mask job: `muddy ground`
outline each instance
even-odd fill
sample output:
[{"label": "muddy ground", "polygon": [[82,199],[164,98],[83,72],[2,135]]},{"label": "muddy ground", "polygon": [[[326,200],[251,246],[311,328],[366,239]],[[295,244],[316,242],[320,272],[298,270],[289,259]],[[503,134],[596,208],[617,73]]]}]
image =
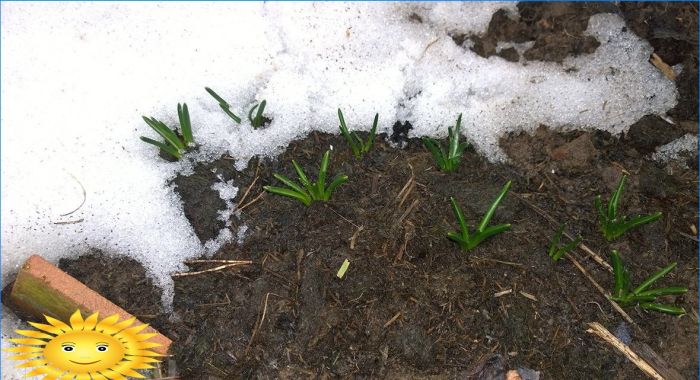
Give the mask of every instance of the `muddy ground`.
[{"label": "muddy ground", "polygon": [[[541,371],[543,379],[640,379],[643,373],[608,346],[586,332],[587,323],[597,321],[622,337],[628,332],[633,345],[648,345],[685,379],[697,376],[697,270],[697,158],[663,164],[648,159],[654,149],[690,132],[697,134],[697,4],[680,3],[562,4],[519,3],[521,19],[516,22],[497,12],[486,35],[477,37],[473,49],[483,56],[494,55],[496,41],[536,41],[523,59],[561,61],[566,55],[591,53],[598,42],[581,36],[592,13],[616,12],[627,20],[629,28],[649,41],[665,62],[685,66],[677,81],[680,102],[669,114],[675,125],[654,116],[645,117],[618,138],[603,132],[556,133],[543,126],[534,133],[504,136],[500,143],[512,161],[494,166],[470,149],[456,173],[440,173],[419,139],[409,139],[405,149],[393,148],[382,135],[364,159],[355,161],[341,137],[315,133],[293,144],[275,160],[251,160],[247,170],[238,173],[226,158],[198,168],[194,175],[175,179],[187,215],[200,239],[210,239],[223,227],[216,212],[226,206],[209,187],[217,180],[211,169],[240,186],[236,204],[255,180],[243,204],[262,196],[231,220],[234,233],[242,223],[250,227],[242,245],[228,244],[213,256],[217,259],[250,259],[254,264],[226,271],[176,278],[175,316],[167,315],[159,307],[159,294],[135,262],[94,254],[60,262],[64,269],[175,340],[169,375],[189,379],[278,378],[468,378],[479,363],[498,354],[507,367],[526,367]],[[631,308],[625,309],[638,326],[628,325],[607,301],[567,259],[554,265],[545,252],[559,221],[568,223],[568,233],[582,235],[585,244],[606,258],[611,249],[619,249],[636,283],[672,260],[679,264],[660,284],[689,287],[688,295],[666,299],[690,311],[681,318]],[[335,146],[330,174],[343,173],[351,177],[328,202],[306,207],[296,201],[263,192],[262,185],[276,184],[272,172],[295,178],[290,162],[295,158],[313,178],[321,155],[329,145]],[[512,229],[481,244],[472,252],[463,252],[445,236],[457,227],[448,198],[454,195],[473,226],[508,179],[514,186],[496,212],[493,223],[512,223]],[[606,200],[624,172],[630,175],[621,203],[625,214],[664,212],[662,220],[629,232],[611,244],[601,237],[592,200],[600,193]],[[579,249],[573,254],[605,289],[612,290],[613,276]],[[345,258],[352,262],[343,280],[335,275]],[[504,59],[521,59],[508,51]],[[452,36],[459,45],[466,36]]]}]

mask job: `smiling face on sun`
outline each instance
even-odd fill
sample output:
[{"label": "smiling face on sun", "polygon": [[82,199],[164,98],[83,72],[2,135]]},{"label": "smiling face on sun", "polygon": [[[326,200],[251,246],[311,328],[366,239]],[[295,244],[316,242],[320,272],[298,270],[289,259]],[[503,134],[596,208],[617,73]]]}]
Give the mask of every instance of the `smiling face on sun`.
[{"label": "smiling face on sun", "polygon": [[109,335],[95,331],[77,331],[56,337],[47,344],[44,349],[44,356],[48,364],[58,368],[75,372],[88,372],[104,370],[110,368],[121,361],[124,358],[125,350],[121,342]]},{"label": "smiling face on sun", "polygon": [[135,318],[120,321],[116,314],[98,321],[97,312],[84,320],[79,310],[70,317],[70,325],[46,315],[47,324],[29,323],[38,330],[15,330],[26,338],[9,339],[14,343],[20,345],[3,350],[15,353],[10,359],[27,361],[16,366],[23,368],[35,368],[24,377],[41,376],[45,379],[65,378],[70,379],[122,379],[126,376],[140,378],[144,376],[134,370],[154,368],[151,364],[157,362],[160,355],[150,350],[161,344],[146,341],[156,333],[140,333],[147,325],[134,325]]}]

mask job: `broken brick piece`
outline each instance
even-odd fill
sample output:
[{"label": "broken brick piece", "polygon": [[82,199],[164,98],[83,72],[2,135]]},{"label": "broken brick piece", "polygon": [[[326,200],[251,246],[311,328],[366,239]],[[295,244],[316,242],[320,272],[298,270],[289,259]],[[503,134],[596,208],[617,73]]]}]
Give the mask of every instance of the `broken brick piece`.
[{"label": "broken brick piece", "polygon": [[[82,283],[50,263],[38,255],[32,255],[24,264],[18,274],[10,294],[10,304],[25,314],[35,317],[37,322],[42,322],[47,315],[66,322],[76,310],[80,309],[83,315],[98,312],[101,318],[116,314],[120,316],[120,320],[127,319],[133,317],[129,313],[105,298]],[[159,334],[148,340],[162,345],[151,349],[160,354],[167,355],[171,340],[149,326],[142,332],[155,333]],[[135,323],[143,323],[139,321]]]}]

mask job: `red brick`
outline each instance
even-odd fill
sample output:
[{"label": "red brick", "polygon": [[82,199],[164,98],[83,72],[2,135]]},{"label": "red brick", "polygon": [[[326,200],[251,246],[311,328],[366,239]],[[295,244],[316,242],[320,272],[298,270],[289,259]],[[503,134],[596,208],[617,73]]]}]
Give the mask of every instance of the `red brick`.
[{"label": "red brick", "polygon": [[[133,317],[128,312],[116,305],[74,278],[37,255],[32,255],[21,268],[13,285],[10,297],[11,304],[25,314],[32,316],[36,318],[33,322],[45,322],[43,315],[51,316],[67,323],[71,314],[80,309],[84,317],[95,312],[99,312],[100,319],[117,313],[121,320]],[[143,332],[155,333],[159,334],[148,340],[162,345],[151,350],[166,355],[172,341],[149,326]],[[142,324],[138,320],[134,324]]]}]

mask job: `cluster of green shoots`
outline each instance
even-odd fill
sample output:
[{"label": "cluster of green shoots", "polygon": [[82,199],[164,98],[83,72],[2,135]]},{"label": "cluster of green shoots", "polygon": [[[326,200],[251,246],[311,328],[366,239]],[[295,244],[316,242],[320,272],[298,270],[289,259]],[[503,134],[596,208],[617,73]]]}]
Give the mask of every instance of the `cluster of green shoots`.
[{"label": "cluster of green shoots", "polygon": [[145,142],[153,145],[178,160],[189,146],[194,143],[189,113],[186,103],[183,104],[178,104],[177,109],[180,126],[180,132],[170,129],[162,122],[150,116],[150,118],[143,116],[143,120],[165,140],[162,142],[143,136],[139,138]]},{"label": "cluster of green shoots", "polygon": [[511,181],[508,181],[491,205],[482,219],[475,232],[470,232],[462,212],[455,199],[450,196],[453,211],[460,225],[460,232],[448,232],[448,238],[458,243],[463,251],[468,251],[478,246],[481,242],[490,237],[508,230],[512,226],[509,224],[500,224],[493,226],[488,225],[497,207],[511,187]]},{"label": "cluster of green shoots", "polygon": [[367,153],[371,148],[374,142],[378,121],[378,113],[375,115],[372,127],[367,140],[365,141],[360,138],[355,132],[349,132],[344,119],[342,111],[338,108],[338,114],[340,125],[340,130],[345,139],[349,144],[355,158],[360,159],[364,153]]},{"label": "cluster of green shoots", "polygon": [[582,236],[577,236],[577,238],[567,244],[560,246],[559,243],[564,232],[565,224],[562,224],[551,242],[548,254],[554,262],[556,262],[567,253],[569,252],[578,246],[582,240]]},{"label": "cluster of green shoots", "polygon": [[605,238],[609,241],[611,241],[621,236],[627,231],[631,229],[657,220],[661,218],[662,212],[656,212],[652,214],[644,216],[638,216],[629,220],[624,216],[618,216],[618,206],[627,176],[623,175],[618,185],[617,189],[613,192],[606,210],[602,204],[600,195],[595,198],[595,207],[599,210],[600,226],[601,230]]},{"label": "cluster of green shoots", "polygon": [[296,161],[292,159],[292,163],[300,181],[301,185],[282,175],[278,174],[273,175],[276,179],[288,186],[287,188],[272,186],[263,186],[266,191],[295,199],[309,207],[313,201],[328,201],[336,188],[347,181],[348,177],[342,174],[335,177],[328,187],[326,187],[326,176],[330,160],[330,151],[326,151],[322,158],[319,173],[316,182],[311,182]]},{"label": "cluster of green shoots", "polygon": [[[686,293],[688,289],[683,287],[670,287],[654,289],[649,289],[653,283],[666,275],[677,265],[674,261],[648,278],[637,287],[632,289],[629,272],[625,268],[618,252],[613,249],[611,256],[615,287],[611,299],[623,307],[639,305],[642,309],[676,315],[685,314],[685,310],[681,307],[657,302],[657,298],[670,295],[680,295]],[[600,195],[595,198],[595,205],[600,217],[600,228],[605,238],[610,241],[621,236],[630,229],[661,219],[662,213],[658,212],[644,216],[638,216],[629,220],[624,216],[618,216],[618,208],[625,182],[627,177],[623,175],[611,197],[607,208],[603,207]],[[581,241],[581,236],[562,246],[559,243],[564,231],[563,223],[552,240],[548,253],[554,262],[558,261],[561,257],[579,245]]]},{"label": "cluster of green shoots", "polygon": [[[638,305],[644,309],[679,315],[686,311],[681,307],[657,302],[657,298],[670,295],[681,295],[689,290],[683,287],[672,287],[649,289],[655,282],[666,275],[676,266],[675,261],[652,275],[635,288],[631,287],[630,276],[617,251],[613,250],[611,256],[615,287],[611,299],[624,307]],[[331,151],[326,151],[321,160],[320,168],[316,182],[311,182],[299,164],[293,159],[292,163],[301,184],[279,174],[272,175],[288,187],[264,186],[265,191],[295,199],[308,207],[314,201],[328,201],[336,188],[348,180],[347,175],[339,174],[326,187],[326,180]],[[511,224],[489,225],[496,209],[511,187],[509,180],[487,210],[476,230],[470,231],[463,213],[454,197],[450,197],[452,208],[460,227],[459,231],[447,233],[448,238],[457,243],[463,251],[472,250],[485,240],[509,229]],[[606,208],[602,204],[600,195],[595,198],[595,205],[599,213],[601,232],[609,242],[631,229],[658,220],[663,216],[661,212],[630,218],[618,215],[618,207],[627,176],[623,175]],[[163,143],[143,136],[142,140],[157,147],[177,159],[194,143],[189,113],[186,103],[177,107],[180,130],[171,130],[162,122],[152,117],[143,117],[144,121],[163,138]],[[461,119],[460,113],[454,129],[449,128],[449,147],[446,152],[437,141],[426,136],[421,140],[434,157],[441,171],[452,172],[458,167],[460,159],[468,144],[459,142]],[[360,159],[373,145],[378,122],[378,113],[375,118],[367,140],[363,140],[355,133],[349,132],[341,110],[337,109],[341,133],[348,143],[356,159]],[[559,245],[565,228],[563,223],[556,233],[549,247],[548,254],[555,263],[581,243],[582,237],[578,236],[567,244]],[[250,109],[248,118],[254,128],[259,128],[269,121],[263,115],[266,104],[264,100]],[[239,124],[241,119],[230,111],[230,105],[211,89],[205,88],[210,95],[216,99],[224,112]]]},{"label": "cluster of green shoots", "polygon": [[423,137],[422,140],[427,149],[431,152],[440,170],[446,172],[452,172],[456,170],[459,164],[462,155],[464,151],[469,145],[467,142],[459,143],[459,140],[462,114],[459,114],[454,131],[451,126],[448,129],[448,134],[449,146],[447,152],[439,142],[429,137]]},{"label": "cluster of green shoots", "polygon": [[613,269],[615,286],[614,293],[610,298],[619,304],[624,307],[638,305],[643,309],[661,312],[676,315],[680,315],[685,314],[685,310],[681,307],[667,304],[658,303],[656,298],[669,295],[682,295],[689,290],[683,287],[672,287],[649,289],[655,282],[666,275],[676,266],[676,262],[673,262],[646,279],[640,285],[633,289],[631,287],[630,276],[622,261],[618,252],[614,249],[611,254],[611,260]]}]

